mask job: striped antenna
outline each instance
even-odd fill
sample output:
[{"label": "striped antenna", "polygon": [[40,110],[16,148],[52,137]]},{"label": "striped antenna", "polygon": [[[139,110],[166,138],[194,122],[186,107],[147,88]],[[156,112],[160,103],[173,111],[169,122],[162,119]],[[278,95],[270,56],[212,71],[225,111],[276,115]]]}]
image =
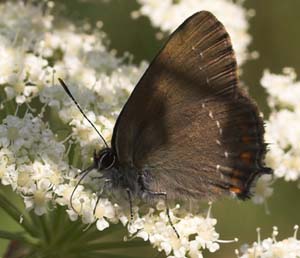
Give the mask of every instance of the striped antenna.
[{"label": "striped antenna", "polygon": [[58,78],[59,81],[61,85],[64,89],[65,91],[75,104],[81,113],[84,117],[90,124],[95,130],[102,140],[106,146],[106,148],[110,148],[109,147],[103,136],[101,134],[97,129],[95,126],[86,115],[83,111],[82,109],[71,93],[69,89],[65,83],[61,78]]}]

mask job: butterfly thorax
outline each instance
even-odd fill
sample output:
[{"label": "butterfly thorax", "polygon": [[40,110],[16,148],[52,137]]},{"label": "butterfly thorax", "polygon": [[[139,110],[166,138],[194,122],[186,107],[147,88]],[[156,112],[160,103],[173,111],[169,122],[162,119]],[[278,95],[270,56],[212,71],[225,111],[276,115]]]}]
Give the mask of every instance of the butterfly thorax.
[{"label": "butterfly thorax", "polygon": [[120,164],[115,153],[110,148],[106,148],[94,153],[94,166],[97,170],[103,174],[103,177],[111,188],[115,190],[117,189],[124,190],[129,190],[134,195],[139,195],[143,187],[140,181],[140,177],[137,169],[127,164]]}]

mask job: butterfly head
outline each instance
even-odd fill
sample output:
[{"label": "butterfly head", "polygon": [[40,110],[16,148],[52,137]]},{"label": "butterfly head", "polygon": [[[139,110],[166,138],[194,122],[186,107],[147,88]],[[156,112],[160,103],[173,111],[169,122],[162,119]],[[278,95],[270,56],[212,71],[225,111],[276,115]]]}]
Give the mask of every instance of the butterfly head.
[{"label": "butterfly head", "polygon": [[116,156],[110,148],[105,148],[97,152],[95,150],[94,155],[94,165],[96,169],[101,170],[107,170],[113,168],[116,163]]}]

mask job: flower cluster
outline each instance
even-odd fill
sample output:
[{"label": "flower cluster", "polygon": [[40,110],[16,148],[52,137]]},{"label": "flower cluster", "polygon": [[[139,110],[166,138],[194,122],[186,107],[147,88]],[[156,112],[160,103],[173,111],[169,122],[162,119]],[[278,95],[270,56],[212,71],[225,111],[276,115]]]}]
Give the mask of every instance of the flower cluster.
[{"label": "flower cluster", "polygon": [[165,210],[163,203],[158,203],[156,207],[157,210],[162,210],[157,217],[154,209],[149,209],[149,212],[144,216],[140,218],[136,218],[129,228],[129,232],[137,237],[142,237],[145,241],[149,240],[153,245],[157,247],[159,251],[164,251],[169,258],[173,257],[179,258],[186,257],[197,258],[202,257],[202,250],[207,249],[211,252],[214,252],[219,249],[219,243],[222,242],[219,238],[219,234],[215,231],[215,227],[217,220],[210,217],[210,207],[206,217],[195,216],[191,214],[187,213],[181,218],[175,216],[176,212],[179,208],[182,209],[179,205],[170,211],[170,217],[180,237],[179,239],[174,231],[174,229],[168,224],[169,220]]},{"label": "flower cluster", "polygon": [[130,64],[127,57],[118,58],[107,48],[105,35],[97,30],[90,34],[66,21],[60,23],[51,14],[52,2],[47,2],[48,8],[20,1],[13,2],[0,3],[0,10],[3,15],[0,18],[0,94],[5,97],[1,99],[1,109],[10,111],[0,122],[0,179],[2,184],[11,186],[24,200],[26,208],[33,211],[38,215],[44,214],[59,205],[64,206],[71,220],[76,220],[80,217],[85,224],[96,223],[97,228],[101,231],[110,226],[110,223],[122,223],[128,227],[129,233],[148,241],[171,257],[201,257],[202,250],[207,249],[212,252],[219,248],[218,235],[215,230],[216,220],[209,217],[205,218],[200,215],[192,215],[181,211],[181,215],[174,215],[174,209],[169,212],[182,239],[177,239],[164,211],[150,209],[145,216],[140,216],[135,206],[135,219],[129,223],[128,209],[120,203],[116,204],[105,197],[98,199],[99,184],[101,192],[101,182],[94,181],[92,172],[78,185],[77,173],[79,164],[88,165],[91,160],[93,148],[102,146],[97,135],[59,85],[56,78],[61,77],[68,83],[69,89],[84,109],[89,110],[86,114],[108,141],[111,137],[114,123],[117,116],[137,81],[146,67],[146,63],[142,63],[138,66]]},{"label": "flower cluster", "polygon": [[255,204],[265,204],[266,206],[266,211],[268,214],[267,199],[270,198],[272,196],[273,192],[272,183],[273,185],[274,180],[272,176],[273,175],[262,175],[257,181],[255,186],[254,193],[252,200]]},{"label": "flower cluster", "polygon": [[[0,124],[1,170],[0,177],[3,184],[9,185],[23,196],[27,207],[34,208],[37,214],[42,214],[46,212],[47,202],[57,197],[57,202],[63,204],[64,194],[74,188],[75,182],[71,179],[75,174],[75,168],[69,169],[67,164],[69,152],[64,144],[58,141],[54,134],[59,136],[59,132],[51,131],[51,127],[44,124],[41,119],[44,115],[45,107],[52,109],[58,114],[61,122],[71,126],[72,132],[66,140],[70,148],[73,142],[67,140],[72,137],[80,145],[83,155],[81,159],[90,163],[90,154],[99,141],[98,135],[84,119],[58,83],[57,77],[66,78],[70,84],[70,89],[75,97],[80,95],[80,104],[90,111],[86,113],[106,138],[110,139],[115,119],[130,92],[145,68],[144,62],[140,67],[128,64],[121,58],[117,58],[105,45],[105,35],[98,30],[92,35],[75,29],[73,25],[68,23],[62,28],[55,25],[48,9],[43,15],[42,5],[25,4],[22,0],[15,3],[7,2],[0,5],[1,13],[5,14],[0,19],[1,28],[0,37],[1,54],[6,55],[1,59],[0,86],[6,96],[2,101],[2,109],[9,100],[15,100],[16,106],[26,105],[28,110],[35,111],[29,106],[33,99],[37,99],[41,102],[40,109],[34,114],[27,112],[25,116],[21,117],[9,115]],[[83,205],[83,200],[89,200],[85,203],[92,212],[97,197],[85,192],[82,197],[78,188],[75,197]],[[64,199],[65,203],[69,205],[70,194]],[[52,116],[43,117],[51,123]],[[92,219],[87,216],[83,218],[90,223]],[[53,2],[48,2],[49,7],[53,7]],[[108,210],[112,204],[107,204]],[[70,217],[74,216],[70,210]],[[23,33],[30,30],[29,34]]]},{"label": "flower cluster", "polygon": [[246,11],[243,7],[228,0],[216,0],[212,1],[208,0],[177,0],[179,1],[166,0],[162,1],[158,0],[138,0],[141,6],[139,10],[134,12],[132,16],[135,17],[142,15],[148,16],[153,26],[158,27],[164,32],[171,32],[177,28],[182,22],[184,20],[197,11],[206,10],[211,12],[223,23],[232,39],[233,47],[236,53],[238,62],[241,66],[249,57],[249,54],[247,48],[251,41],[251,37],[248,33],[248,17],[254,14],[252,11]]},{"label": "flower cluster", "polygon": [[1,162],[0,177],[2,184],[9,185],[18,193],[24,197],[24,201],[27,209],[34,209],[36,214],[41,215],[46,213],[47,203],[53,199],[54,190],[64,181],[64,174],[69,170],[68,166],[62,159],[65,152],[65,146],[61,143],[57,142],[52,132],[39,118],[27,113],[22,119],[16,116],[8,115],[0,125],[0,160]]},{"label": "flower cluster", "polygon": [[266,70],[260,82],[267,91],[269,95],[268,102],[272,112],[266,124],[266,136],[270,151],[267,153],[266,160],[269,166],[275,169],[274,173],[276,177],[283,178],[287,181],[295,181],[300,179],[300,147],[299,143],[300,139],[300,107],[299,103],[300,91],[300,82],[296,82],[296,75],[293,69],[289,68],[284,69],[282,76],[273,74]]},{"label": "flower cluster", "polygon": [[[253,243],[252,247],[245,246],[241,248],[243,254],[240,256],[238,255],[239,258],[251,258],[255,257],[266,258],[274,257],[295,258],[300,257],[300,240],[297,239],[297,232],[299,227],[295,225],[294,229],[295,231],[293,236],[288,238],[281,241],[277,241],[278,230],[275,226],[273,229],[272,237],[262,240],[260,238],[260,233],[258,228],[258,241]],[[237,254],[239,253],[237,250]]]},{"label": "flower cluster", "polygon": [[[44,104],[57,110],[59,116],[64,123],[72,125],[73,135],[81,145],[86,160],[99,141],[97,134],[84,120],[82,116],[58,84],[58,77],[65,78],[70,85],[70,90],[75,97],[80,96],[80,103],[82,107],[89,110],[87,114],[108,141],[111,137],[112,129],[117,115],[132,89],[146,67],[146,63],[142,63],[139,67],[127,64],[122,58],[116,58],[112,51],[108,51],[105,42],[105,35],[99,31],[94,31],[92,35],[76,30],[74,26],[66,21],[66,25],[62,28],[53,23],[53,17],[47,12],[43,16],[41,5],[33,6],[20,1],[16,3],[7,2],[0,7],[3,14],[0,19],[2,26],[0,33],[0,62],[0,83],[4,89],[7,100],[15,99],[16,103],[21,104],[26,103],[27,105],[36,97]],[[25,30],[32,33],[24,34]]]},{"label": "flower cluster", "polygon": [[[43,15],[41,8],[30,5],[26,5],[20,1],[17,4],[9,2],[5,4],[1,4],[0,9],[1,14],[0,21],[1,26],[0,37],[0,83],[4,88],[8,100],[15,98],[17,103],[23,103],[33,98],[38,93],[40,84],[41,86],[49,73],[48,69],[46,69],[47,61],[36,52],[36,42],[42,41],[43,34],[46,30],[50,30],[52,26],[52,21],[53,17],[47,13]],[[35,82],[33,86],[31,80]]]}]

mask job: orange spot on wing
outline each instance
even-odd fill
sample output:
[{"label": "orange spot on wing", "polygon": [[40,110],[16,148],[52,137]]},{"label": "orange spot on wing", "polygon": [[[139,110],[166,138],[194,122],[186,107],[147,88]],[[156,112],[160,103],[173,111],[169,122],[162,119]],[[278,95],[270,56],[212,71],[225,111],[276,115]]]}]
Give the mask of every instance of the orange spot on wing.
[{"label": "orange spot on wing", "polygon": [[[234,169],[232,173],[232,177],[239,177],[242,173],[240,170]],[[240,181],[238,179],[235,180]]]},{"label": "orange spot on wing", "polygon": [[245,163],[250,164],[252,160],[252,153],[250,152],[242,152],[240,155],[240,157]]},{"label": "orange spot on wing", "polygon": [[249,144],[251,140],[251,137],[247,136],[243,136],[242,138],[242,142],[246,144]]},{"label": "orange spot on wing", "polygon": [[230,187],[229,190],[234,193],[239,194],[243,191],[239,188],[237,187]]}]

